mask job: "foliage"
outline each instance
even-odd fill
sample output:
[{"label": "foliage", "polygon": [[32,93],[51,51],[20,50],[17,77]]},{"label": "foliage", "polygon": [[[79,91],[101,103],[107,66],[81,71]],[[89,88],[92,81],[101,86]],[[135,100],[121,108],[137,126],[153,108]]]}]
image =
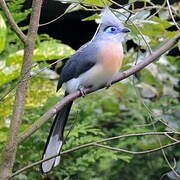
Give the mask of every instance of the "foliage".
[{"label": "foliage", "polygon": [[[99,6],[103,6],[105,4],[109,5],[113,4],[108,1],[110,0],[103,0],[105,1],[97,0],[84,0],[83,2],[85,6],[89,6],[94,5]],[[81,3],[82,1],[81,0],[77,0],[71,1],[73,0],[68,0],[65,2],[70,3]]]},{"label": "foliage", "polygon": [[[17,84],[21,68],[22,61],[23,57],[23,45],[16,35],[11,29],[10,26],[3,17],[0,11],[0,35],[2,41],[0,49],[0,90],[0,127],[3,131],[0,131],[0,143],[0,148],[2,147],[2,143],[6,141],[6,135],[8,128],[12,112],[12,108],[14,101],[14,91]],[[34,65],[33,63],[32,75],[36,73],[38,69],[47,66],[47,63],[44,61],[51,60],[61,58],[61,59],[69,57],[75,51],[68,46],[63,44],[59,41],[52,38],[47,35],[41,35],[37,36],[37,41],[33,58]],[[52,94],[54,86],[53,82],[46,78],[46,76],[52,77],[52,79],[57,78],[57,74],[50,70],[47,70],[42,73],[31,81],[30,86],[34,89],[30,89],[26,101],[27,102],[26,107],[31,108],[42,106],[48,97]],[[8,4],[12,14],[16,21],[19,22],[26,18],[30,11],[30,10],[21,11],[23,0],[18,0]],[[40,88],[42,83],[45,83],[46,85],[43,90]],[[39,88],[37,85],[39,82]],[[38,91],[41,94],[37,94]],[[35,62],[39,62],[38,64]]]},{"label": "foliage", "polygon": [[[105,138],[124,134],[154,131],[168,131],[174,129],[179,131],[180,127],[179,120],[180,116],[179,92],[178,81],[180,77],[179,70],[179,56],[173,56],[168,52],[156,62],[139,72],[133,77],[116,84],[109,89],[100,91],[77,100],[74,105],[66,128],[66,142],[62,150],[70,149],[76,146],[95,141]],[[166,173],[168,178],[173,180],[174,176],[164,158],[161,151],[152,154],[140,155],[132,155],[95,147],[89,147],[64,155],[62,159],[61,165],[54,169],[46,178],[52,179],[107,180],[115,180],[119,179],[130,180],[143,180],[160,179],[161,176]],[[11,30],[1,12],[0,17],[0,37],[3,41],[0,45],[0,95],[1,99],[0,106],[0,150],[6,140],[7,133],[12,112],[12,108],[14,101],[14,89],[17,85],[23,54],[23,45],[17,37]],[[168,29],[172,27],[172,23],[167,8],[159,9],[159,13],[151,17],[152,12],[148,10],[137,12],[131,18],[146,39],[145,43],[137,28],[128,24],[132,31],[126,39],[134,45],[127,50],[122,71],[134,65],[134,62],[142,61],[149,53],[147,46],[148,42],[153,50],[158,48],[164,41],[173,37],[177,32]],[[62,92],[55,93],[55,86],[58,75],[53,71],[48,69],[31,78],[26,101],[25,110],[21,132],[27,128],[54,104],[58,101]],[[36,74],[38,70],[47,66],[46,60],[51,60],[69,57],[74,51],[68,46],[46,35],[38,35],[37,41],[34,53],[32,75]],[[14,170],[18,170],[26,165],[36,161],[41,158],[43,150],[51,123],[49,122],[21,144],[18,149]],[[158,147],[162,144],[166,144],[171,141],[163,136],[159,136],[155,138],[151,136],[135,137],[122,139],[109,142],[103,144],[118,148],[122,148],[134,151],[141,151]],[[22,21],[30,13],[30,9],[22,12],[21,7],[22,0],[19,0],[9,3],[9,7],[13,15],[17,22]],[[41,179],[38,168],[35,167],[15,177],[14,180],[20,180]],[[178,162],[180,155],[178,150],[178,146],[173,146],[164,151],[172,164],[174,156]],[[127,16],[129,15],[126,11],[120,9],[119,12]],[[173,4],[173,8],[176,9],[176,4]],[[150,1],[142,1],[146,3]],[[145,3],[143,7],[147,7]],[[98,2],[94,0],[93,3]],[[162,19],[162,12],[164,15]]]},{"label": "foliage", "polygon": [[5,47],[6,37],[7,28],[3,18],[0,13],[0,27],[1,31],[0,36],[1,41],[0,48],[0,52],[4,50]]}]

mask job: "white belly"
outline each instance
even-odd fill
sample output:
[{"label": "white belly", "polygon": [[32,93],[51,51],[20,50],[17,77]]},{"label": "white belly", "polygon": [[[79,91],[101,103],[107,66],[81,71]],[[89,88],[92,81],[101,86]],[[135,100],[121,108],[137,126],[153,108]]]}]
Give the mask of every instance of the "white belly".
[{"label": "white belly", "polygon": [[106,83],[111,81],[113,77],[116,73],[117,72],[113,72],[109,73],[104,70],[103,66],[99,65],[101,64],[96,64],[96,65],[86,72],[82,74],[77,78],[74,78],[70,80],[66,83],[66,91],[69,93],[71,93],[78,90],[81,87],[87,87],[92,86],[93,89],[96,89],[106,84]]}]

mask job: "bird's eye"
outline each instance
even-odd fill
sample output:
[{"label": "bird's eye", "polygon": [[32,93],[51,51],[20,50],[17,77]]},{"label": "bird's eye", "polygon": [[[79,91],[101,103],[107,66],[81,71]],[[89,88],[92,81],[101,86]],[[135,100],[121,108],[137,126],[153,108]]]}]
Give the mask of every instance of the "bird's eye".
[{"label": "bird's eye", "polygon": [[112,32],[116,30],[116,28],[115,27],[111,27],[110,29]]},{"label": "bird's eye", "polygon": [[113,27],[107,27],[107,29],[106,27],[104,31],[108,33],[116,33],[118,29],[119,28]]}]

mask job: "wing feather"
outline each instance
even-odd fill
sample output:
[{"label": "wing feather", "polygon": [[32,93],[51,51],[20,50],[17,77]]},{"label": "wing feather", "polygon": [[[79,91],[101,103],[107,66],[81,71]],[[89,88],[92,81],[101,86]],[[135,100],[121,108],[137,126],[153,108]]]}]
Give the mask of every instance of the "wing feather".
[{"label": "wing feather", "polygon": [[98,50],[95,43],[93,41],[89,47],[89,43],[88,43],[79,49],[66,63],[62,69],[60,76],[60,78],[58,82],[57,91],[60,89],[63,83],[68,81],[74,78],[78,78],[77,77],[91,68],[96,64],[97,60],[97,52]]}]

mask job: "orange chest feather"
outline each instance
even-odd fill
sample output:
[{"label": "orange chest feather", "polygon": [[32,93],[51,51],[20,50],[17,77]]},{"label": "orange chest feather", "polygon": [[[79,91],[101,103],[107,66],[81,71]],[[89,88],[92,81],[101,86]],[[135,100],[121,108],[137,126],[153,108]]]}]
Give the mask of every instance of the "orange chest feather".
[{"label": "orange chest feather", "polygon": [[123,58],[123,48],[121,43],[106,43],[102,48],[100,52],[100,55],[98,61],[99,59],[99,62],[107,72],[113,73],[118,72],[118,71],[120,68],[122,64]]}]

